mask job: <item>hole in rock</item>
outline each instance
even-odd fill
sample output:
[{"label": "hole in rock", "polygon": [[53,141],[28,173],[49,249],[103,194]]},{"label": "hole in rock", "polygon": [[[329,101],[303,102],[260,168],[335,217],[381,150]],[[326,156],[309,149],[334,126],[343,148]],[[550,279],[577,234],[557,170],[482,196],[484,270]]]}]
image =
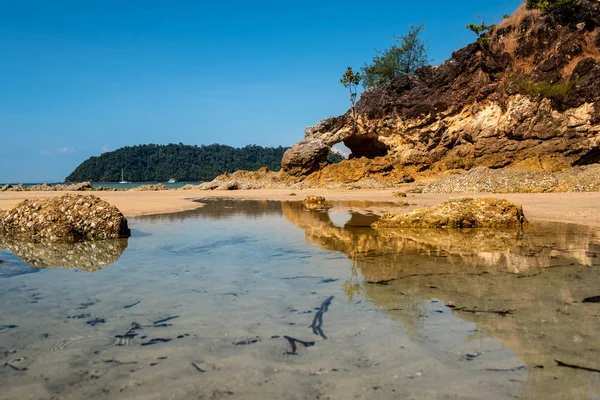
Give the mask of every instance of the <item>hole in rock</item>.
[{"label": "hole in rock", "polygon": [[388,148],[385,144],[373,137],[350,137],[343,142],[346,147],[350,149],[351,153],[348,159],[363,157],[374,158],[388,155]]},{"label": "hole in rock", "polygon": [[576,166],[586,165],[591,164],[600,163],[600,149],[596,148],[591,150],[585,154],[580,157],[574,164]]}]

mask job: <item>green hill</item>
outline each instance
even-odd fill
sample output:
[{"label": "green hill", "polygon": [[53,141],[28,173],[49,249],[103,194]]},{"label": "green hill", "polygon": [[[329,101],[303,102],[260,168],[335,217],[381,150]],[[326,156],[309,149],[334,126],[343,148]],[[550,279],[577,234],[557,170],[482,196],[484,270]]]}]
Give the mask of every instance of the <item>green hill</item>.
[{"label": "green hill", "polygon": [[171,178],[181,181],[208,181],[225,172],[233,172],[241,169],[254,171],[264,166],[279,171],[282,157],[287,148],[281,146],[274,148],[251,145],[241,148],[234,148],[229,146],[216,144],[197,146],[180,144],[161,145],[151,144],[124,147],[101,155],[92,157],[80,164],[64,181],[69,182],[80,182],[84,181],[105,182],[117,182],[121,180],[121,172],[123,168],[125,180],[134,182],[151,181],[165,181]]}]

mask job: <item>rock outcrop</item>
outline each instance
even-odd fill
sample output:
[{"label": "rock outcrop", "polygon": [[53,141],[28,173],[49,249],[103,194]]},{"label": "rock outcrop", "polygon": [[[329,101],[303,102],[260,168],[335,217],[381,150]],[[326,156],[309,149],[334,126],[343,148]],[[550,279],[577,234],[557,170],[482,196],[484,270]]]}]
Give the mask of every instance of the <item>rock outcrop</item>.
[{"label": "rock outcrop", "polygon": [[76,195],[68,193],[54,198],[35,200],[24,200],[11,210],[0,213],[0,233],[9,237],[27,241],[76,242],[87,240],[98,240],[129,237],[130,231],[127,225],[127,220],[117,208],[106,202],[92,195]]},{"label": "rock outcrop", "polygon": [[158,184],[142,185],[132,188],[129,189],[129,191],[159,191],[168,190],[168,189],[165,184],[159,183]]},{"label": "rock outcrop", "polygon": [[397,228],[521,228],[528,224],[521,207],[513,204],[503,199],[483,198],[469,199],[457,199],[449,200],[439,205],[427,208],[419,209],[409,213],[402,213],[396,214],[384,213],[380,220],[372,224],[374,229]]},{"label": "rock outcrop", "polygon": [[[350,113],[322,121],[306,130],[304,140],[290,148],[283,157],[282,166],[286,173],[299,179],[316,182],[329,179],[352,182],[370,178],[389,186],[405,179],[434,176],[449,170],[467,170],[479,166],[494,168],[514,166],[524,169],[558,171],[573,167],[600,162],[600,16],[600,2],[592,0],[579,0],[547,14],[520,8],[477,42],[455,52],[449,60],[436,67],[422,67],[412,76],[400,76],[390,83],[364,92],[356,106],[356,122]],[[351,159],[334,166],[327,165],[326,158],[329,147],[342,142],[352,151]]]},{"label": "rock outcrop", "polygon": [[285,188],[292,189],[300,189],[304,186],[300,183],[297,183],[286,174],[284,174],[280,171],[271,171],[268,167],[264,167],[256,171],[252,171],[240,170],[233,173],[225,173],[219,176],[212,181],[201,184],[198,188],[201,190],[237,190],[260,189],[281,189]]}]

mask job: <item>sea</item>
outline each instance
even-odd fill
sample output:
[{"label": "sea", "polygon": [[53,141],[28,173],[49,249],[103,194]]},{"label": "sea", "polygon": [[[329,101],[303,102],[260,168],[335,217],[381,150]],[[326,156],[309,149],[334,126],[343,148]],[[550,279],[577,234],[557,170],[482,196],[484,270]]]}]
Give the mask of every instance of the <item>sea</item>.
[{"label": "sea", "polygon": [[[105,188],[126,190],[144,185],[148,185],[163,184],[169,189],[176,189],[184,186],[189,184],[194,185],[198,185],[204,182],[200,181],[184,181],[172,183],[164,182],[158,182],[129,182],[125,183],[111,182],[96,182],[92,183],[92,187],[96,188],[100,187]],[[44,184],[42,183],[24,183],[23,186],[26,187]],[[59,184],[70,184],[61,182],[59,183],[48,183],[53,186]],[[19,183],[9,183],[12,185],[16,185]],[[4,183],[0,183],[0,187],[4,185]]]},{"label": "sea", "polygon": [[204,206],[193,211],[129,218],[132,236],[127,239],[80,243],[73,245],[25,243],[0,237],[0,399],[600,399],[600,258],[600,229],[588,226],[536,221],[526,230],[374,230],[370,226],[378,217],[374,211],[383,204],[368,202],[330,202],[327,209],[307,209],[299,201],[209,199],[198,199]]}]

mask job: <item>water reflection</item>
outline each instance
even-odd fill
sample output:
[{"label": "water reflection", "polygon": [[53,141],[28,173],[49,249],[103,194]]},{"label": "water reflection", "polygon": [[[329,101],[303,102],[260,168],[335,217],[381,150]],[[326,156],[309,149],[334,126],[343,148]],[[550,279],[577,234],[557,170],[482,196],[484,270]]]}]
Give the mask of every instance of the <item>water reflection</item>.
[{"label": "water reflection", "polygon": [[[204,205],[197,209],[175,213],[139,216],[135,218],[144,221],[180,221],[194,219],[205,219],[218,220],[231,218],[235,216],[258,219],[268,215],[283,215],[283,207],[291,207],[300,210],[305,208],[299,200],[285,202],[269,200],[242,200],[230,198],[211,198],[210,197],[193,200]],[[362,215],[391,209],[404,207],[408,204],[401,202],[361,201],[328,201],[327,205],[331,207],[340,208],[350,208],[360,210]]]},{"label": "water reflection", "polygon": [[[198,397],[206,388],[231,389],[237,393],[252,393],[246,398],[264,398],[265,391],[244,382],[263,382],[279,372],[270,393],[315,398],[312,388],[330,388],[319,396],[361,393],[361,398],[392,398],[396,389],[398,398],[420,397],[507,398],[519,392],[521,398],[599,398],[600,374],[557,367],[554,360],[600,368],[600,305],[580,303],[583,298],[600,294],[600,236],[597,229],[571,225],[536,223],[528,231],[437,231],[413,230],[375,231],[370,229],[377,203],[333,203],[331,210],[308,210],[299,202],[216,200],[204,199],[205,207],[184,213],[133,218],[132,247],[118,264],[96,275],[57,273],[60,279],[50,279],[52,272],[2,280],[5,290],[0,290],[5,326],[18,326],[18,330],[5,329],[1,349],[18,349],[20,355],[36,360],[30,375],[0,370],[0,383],[9,382],[15,394],[20,381],[25,394],[45,371],[54,373],[52,381],[70,382],[45,389],[37,398],[48,398],[67,389],[87,386],[119,393],[133,378],[142,383],[136,390],[190,390],[179,398]],[[117,260],[127,245],[127,240],[81,243],[80,248],[3,242],[0,245],[35,266],[69,266],[92,271]],[[293,358],[283,352],[288,344],[280,335],[311,339],[309,326],[319,305],[332,294],[336,297],[325,317],[327,340]],[[132,321],[148,323],[177,315],[173,326],[144,330],[152,338],[173,339],[150,349],[133,340],[113,346],[114,338],[131,328]],[[102,366],[100,379],[85,383],[75,369],[96,371]],[[125,372],[114,360],[139,361],[135,375]],[[200,359],[215,367],[202,376],[189,362]],[[263,340],[247,347],[234,345],[233,340],[260,336]],[[69,363],[53,364],[44,347],[56,348],[55,357]],[[199,376],[211,384],[198,386]],[[47,332],[52,343],[39,339]],[[245,222],[240,216],[263,220]],[[93,326],[96,318],[107,319]]]},{"label": "water reflection", "polygon": [[481,332],[500,339],[505,347],[510,348],[532,371],[522,396],[528,398],[547,398],[558,393],[575,398],[597,398],[600,394],[600,375],[589,372],[557,367],[554,359],[598,369],[600,365],[600,306],[580,303],[583,298],[600,294],[600,234],[596,228],[566,224],[537,222],[525,232],[472,230],[468,231],[403,229],[399,230],[378,231],[348,223],[344,228],[336,227],[325,212],[308,211],[288,202],[282,205],[285,218],[305,231],[307,241],[327,250],[342,252],[352,260],[353,268],[352,278],[344,282],[344,290],[350,300],[360,296],[374,303],[392,318],[400,320],[415,340],[427,340],[423,330],[431,300],[450,306],[445,310],[476,324]]},{"label": "water reflection", "polygon": [[[73,244],[61,243],[36,243],[19,241],[11,238],[0,236],[0,249],[4,249],[9,251],[32,267],[37,268],[52,268],[79,269],[88,272],[94,272],[100,269],[116,262],[127,247],[128,243],[128,239],[119,239],[99,241],[93,241],[81,242]],[[22,273],[30,272],[25,269]],[[4,265],[0,265],[0,270],[3,266]]]}]

